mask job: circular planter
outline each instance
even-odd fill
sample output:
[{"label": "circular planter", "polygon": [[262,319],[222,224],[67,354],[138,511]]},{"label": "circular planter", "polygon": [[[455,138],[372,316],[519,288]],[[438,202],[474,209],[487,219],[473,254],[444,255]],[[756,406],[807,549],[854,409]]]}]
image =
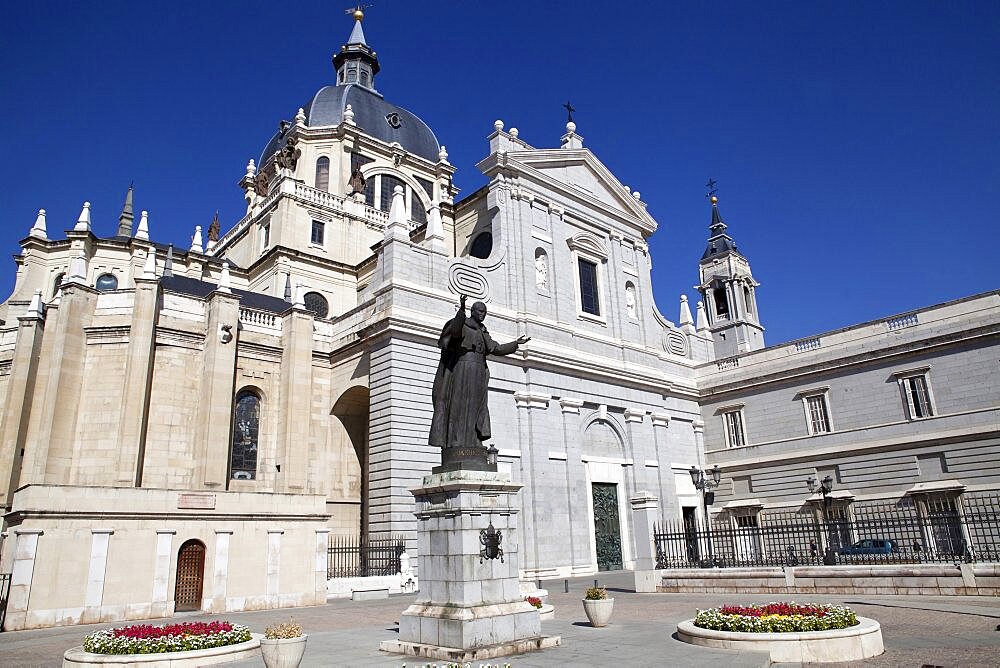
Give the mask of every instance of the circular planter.
[{"label": "circular planter", "polygon": [[550,604],[543,604],[541,608],[538,609],[540,620],[546,620],[555,618],[554,610],[554,606]]},{"label": "circular planter", "polygon": [[63,668],[74,668],[84,666],[114,666],[139,667],[146,666],[195,667],[228,663],[255,658],[258,654],[263,634],[252,634],[252,639],[246,642],[208,649],[177,652],[119,655],[91,653],[84,651],[82,645],[72,648],[64,653]]},{"label": "circular planter", "polygon": [[297,668],[301,662],[305,651],[307,635],[303,635],[295,638],[283,639],[274,639],[260,638],[260,645],[262,657],[267,668]]},{"label": "circular planter", "polygon": [[589,600],[583,599],[583,606],[588,619],[593,627],[603,627],[608,625],[612,613],[614,598],[606,598],[608,599]]},{"label": "circular planter", "polygon": [[678,640],[702,646],[729,649],[759,651],[769,651],[771,661],[779,663],[830,662],[856,661],[880,655],[885,652],[879,623],[873,619],[858,617],[859,624],[848,628],[823,631],[776,633],[750,633],[713,630],[696,627],[693,619],[682,621],[677,626]]}]

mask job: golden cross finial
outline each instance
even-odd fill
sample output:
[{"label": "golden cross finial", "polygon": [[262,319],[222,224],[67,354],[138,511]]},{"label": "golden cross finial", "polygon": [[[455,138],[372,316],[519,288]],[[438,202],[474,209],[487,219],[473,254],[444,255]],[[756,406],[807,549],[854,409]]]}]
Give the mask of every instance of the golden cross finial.
[{"label": "golden cross finial", "polygon": [[364,11],[372,6],[371,4],[358,4],[351,8],[346,9],[345,13],[352,16],[356,21],[362,21],[364,17]]}]

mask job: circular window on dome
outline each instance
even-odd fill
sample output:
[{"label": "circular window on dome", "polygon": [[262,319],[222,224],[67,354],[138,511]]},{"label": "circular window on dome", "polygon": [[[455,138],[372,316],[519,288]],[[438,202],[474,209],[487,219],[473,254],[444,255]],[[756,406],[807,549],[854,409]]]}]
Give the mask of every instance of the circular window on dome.
[{"label": "circular window on dome", "polygon": [[96,279],[95,288],[99,291],[103,292],[116,290],[118,287],[118,279],[112,273],[106,273],[101,275]]},{"label": "circular window on dome", "polygon": [[385,118],[389,126],[395,129],[401,128],[401,120],[400,115],[396,112],[392,112],[387,114]]},{"label": "circular window on dome", "polygon": [[317,318],[326,318],[329,311],[328,301],[318,292],[309,292],[304,295],[303,300],[306,309],[313,312]]}]

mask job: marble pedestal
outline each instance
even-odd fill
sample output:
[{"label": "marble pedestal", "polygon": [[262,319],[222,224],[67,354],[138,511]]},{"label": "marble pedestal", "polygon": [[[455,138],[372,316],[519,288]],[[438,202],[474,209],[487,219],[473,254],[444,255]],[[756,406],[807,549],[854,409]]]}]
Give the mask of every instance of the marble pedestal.
[{"label": "marble pedestal", "polygon": [[[421,486],[410,491],[415,495],[418,530],[420,589],[417,601],[401,614],[398,640],[382,642],[379,649],[391,652],[458,662],[475,661],[558,645],[561,638],[541,636],[539,612],[522,598],[518,579],[520,547],[516,521],[518,512],[516,497],[522,485],[510,482],[509,476],[497,472],[460,470],[433,474],[425,477]],[[502,535],[503,558],[487,559],[481,557],[480,531],[492,524]]]}]

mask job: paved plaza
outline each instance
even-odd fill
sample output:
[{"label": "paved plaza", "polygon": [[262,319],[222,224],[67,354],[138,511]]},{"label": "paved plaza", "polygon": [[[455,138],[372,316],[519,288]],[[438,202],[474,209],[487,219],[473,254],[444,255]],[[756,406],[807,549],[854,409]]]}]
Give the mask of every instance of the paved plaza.
[{"label": "paved plaza", "polygon": [[[598,629],[589,627],[580,602],[584,588],[593,584],[593,578],[569,580],[569,593],[564,592],[564,580],[542,582],[556,611],[555,619],[542,622],[543,634],[562,636],[562,647],[526,655],[511,656],[491,663],[521,668],[540,666],[672,666],[752,667],[772,665],[764,654],[751,652],[739,653],[695,647],[673,639],[677,622],[693,616],[696,609],[711,607],[723,603],[766,602],[775,596],[735,594],[635,594],[630,573],[600,574],[599,580],[616,599],[611,626]],[[866,662],[845,662],[837,666],[962,667],[1000,667],[1000,599],[988,597],[900,596],[801,596],[801,601],[847,603],[863,616],[875,618],[882,624],[886,653]],[[381,653],[377,649],[379,641],[396,638],[399,613],[416,598],[413,594],[377,601],[334,600],[325,606],[228,614],[221,617],[249,625],[253,632],[263,632],[264,626],[291,618],[302,625],[309,638],[303,666],[424,666],[437,663]],[[84,634],[113,625],[107,624],[0,633],[0,666],[59,666],[64,649],[80,644]],[[174,618],[185,621],[217,619],[220,615],[186,614]],[[260,659],[236,664],[247,668],[264,666]]]}]

